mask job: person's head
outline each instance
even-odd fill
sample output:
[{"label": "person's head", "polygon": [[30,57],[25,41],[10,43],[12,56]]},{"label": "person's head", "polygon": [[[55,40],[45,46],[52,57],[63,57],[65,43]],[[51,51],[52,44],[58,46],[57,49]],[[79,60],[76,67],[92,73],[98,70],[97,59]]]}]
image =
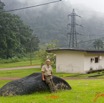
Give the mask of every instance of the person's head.
[{"label": "person's head", "polygon": [[51,63],[50,59],[47,59],[46,62],[47,65],[50,65]]}]

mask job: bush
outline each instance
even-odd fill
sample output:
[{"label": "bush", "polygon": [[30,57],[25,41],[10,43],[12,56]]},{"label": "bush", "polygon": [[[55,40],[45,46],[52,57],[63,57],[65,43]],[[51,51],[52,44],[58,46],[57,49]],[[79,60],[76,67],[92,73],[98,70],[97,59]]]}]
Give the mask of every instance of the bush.
[{"label": "bush", "polygon": [[8,63],[19,62],[21,60],[17,57],[12,57],[14,58],[4,59],[0,59],[0,63]]},{"label": "bush", "polygon": [[41,61],[41,66],[45,64],[46,59],[50,59],[51,61],[52,66],[55,67],[56,67],[56,56],[52,53],[48,53],[44,50],[40,50],[36,52],[35,53],[37,59],[38,57]]}]

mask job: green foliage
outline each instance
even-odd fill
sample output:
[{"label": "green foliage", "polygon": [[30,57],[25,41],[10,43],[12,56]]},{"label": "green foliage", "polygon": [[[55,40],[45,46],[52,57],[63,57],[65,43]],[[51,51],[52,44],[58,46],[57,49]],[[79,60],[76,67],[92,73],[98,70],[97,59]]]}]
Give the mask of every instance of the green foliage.
[{"label": "green foliage", "polygon": [[19,62],[20,60],[20,58],[16,57],[12,57],[14,58],[4,59],[0,59],[0,64],[3,63],[10,63]]},{"label": "green foliage", "polygon": [[[28,58],[28,54],[26,55],[24,56],[26,57],[22,57],[20,58],[16,56],[13,57],[8,59],[1,59],[0,57],[0,66],[2,64],[6,65],[7,62],[8,64],[11,63],[17,63],[18,65],[18,62],[28,61],[30,58],[29,56]],[[33,58],[32,57],[32,59],[33,59]],[[24,66],[25,66],[25,65],[24,64]]]},{"label": "green foliage", "polygon": [[104,47],[103,41],[100,39],[98,39],[94,41],[93,44],[94,48],[98,50],[103,49]]},{"label": "green foliage", "polygon": [[2,58],[6,59],[11,58],[15,56],[20,57],[20,56],[26,54],[24,53],[30,52],[30,42],[33,44],[35,45],[31,45],[36,49],[32,49],[35,50],[38,48],[38,44],[39,42],[37,37],[37,39],[33,39],[32,42],[31,42],[32,34],[33,31],[26,25],[24,24],[22,20],[20,20],[20,18],[16,15],[8,13],[2,11],[0,14],[0,58]]},{"label": "green foliage", "polygon": [[48,53],[44,50],[40,50],[35,53],[35,54],[37,57],[38,58],[41,60],[41,67],[44,63],[45,64],[46,59],[49,58],[51,61],[52,66],[55,67],[56,60],[56,56],[52,53]]},{"label": "green foliage", "polygon": [[46,52],[47,49],[53,49],[57,47],[55,42],[52,41],[51,43],[46,43],[46,44],[41,46],[39,51],[35,52],[36,57],[40,59],[41,60],[41,64],[42,66],[45,62],[47,58],[51,60],[52,66],[55,67],[56,66],[55,62],[56,64],[56,55],[55,54]]},{"label": "green foliage", "polygon": [[2,11],[5,5],[1,0],[0,1],[0,10]]},{"label": "green foliage", "polygon": [[53,49],[58,48],[58,40],[53,40],[50,42],[45,44],[46,49]]},{"label": "green foliage", "polygon": [[[0,60],[0,68],[10,68],[14,67],[12,68],[16,67],[29,66],[31,66],[30,61],[29,59],[25,58],[23,59],[19,59],[19,61],[17,62],[12,62],[14,61],[10,59],[9,63],[8,60],[7,60],[3,59],[5,60]],[[32,61],[32,65],[35,66],[36,65],[40,65],[41,63],[42,62],[38,59],[33,59]]]},{"label": "green foliage", "polygon": [[29,39],[27,43],[25,43],[26,51],[28,53],[34,53],[35,50],[36,52],[39,48],[39,44],[38,46],[39,43],[39,40],[37,36],[33,34],[32,35],[30,34],[29,38],[27,39]]}]

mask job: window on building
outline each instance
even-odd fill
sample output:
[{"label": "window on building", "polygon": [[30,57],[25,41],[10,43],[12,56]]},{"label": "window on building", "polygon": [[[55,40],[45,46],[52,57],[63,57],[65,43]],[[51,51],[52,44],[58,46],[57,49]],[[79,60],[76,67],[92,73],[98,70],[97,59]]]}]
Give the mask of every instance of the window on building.
[{"label": "window on building", "polygon": [[99,58],[97,57],[95,57],[95,63],[98,63],[99,62]]},{"label": "window on building", "polygon": [[91,64],[94,60],[94,58],[91,58],[90,60]]}]

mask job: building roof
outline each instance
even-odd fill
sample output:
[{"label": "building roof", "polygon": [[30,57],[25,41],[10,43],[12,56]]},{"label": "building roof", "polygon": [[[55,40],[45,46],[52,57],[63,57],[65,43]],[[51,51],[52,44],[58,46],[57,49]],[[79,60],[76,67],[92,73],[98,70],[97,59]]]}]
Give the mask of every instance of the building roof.
[{"label": "building roof", "polygon": [[104,53],[104,50],[90,50],[80,49],[68,48],[61,48],[57,49],[49,49],[45,51],[50,52],[63,51],[76,51],[83,52],[96,53]]}]

